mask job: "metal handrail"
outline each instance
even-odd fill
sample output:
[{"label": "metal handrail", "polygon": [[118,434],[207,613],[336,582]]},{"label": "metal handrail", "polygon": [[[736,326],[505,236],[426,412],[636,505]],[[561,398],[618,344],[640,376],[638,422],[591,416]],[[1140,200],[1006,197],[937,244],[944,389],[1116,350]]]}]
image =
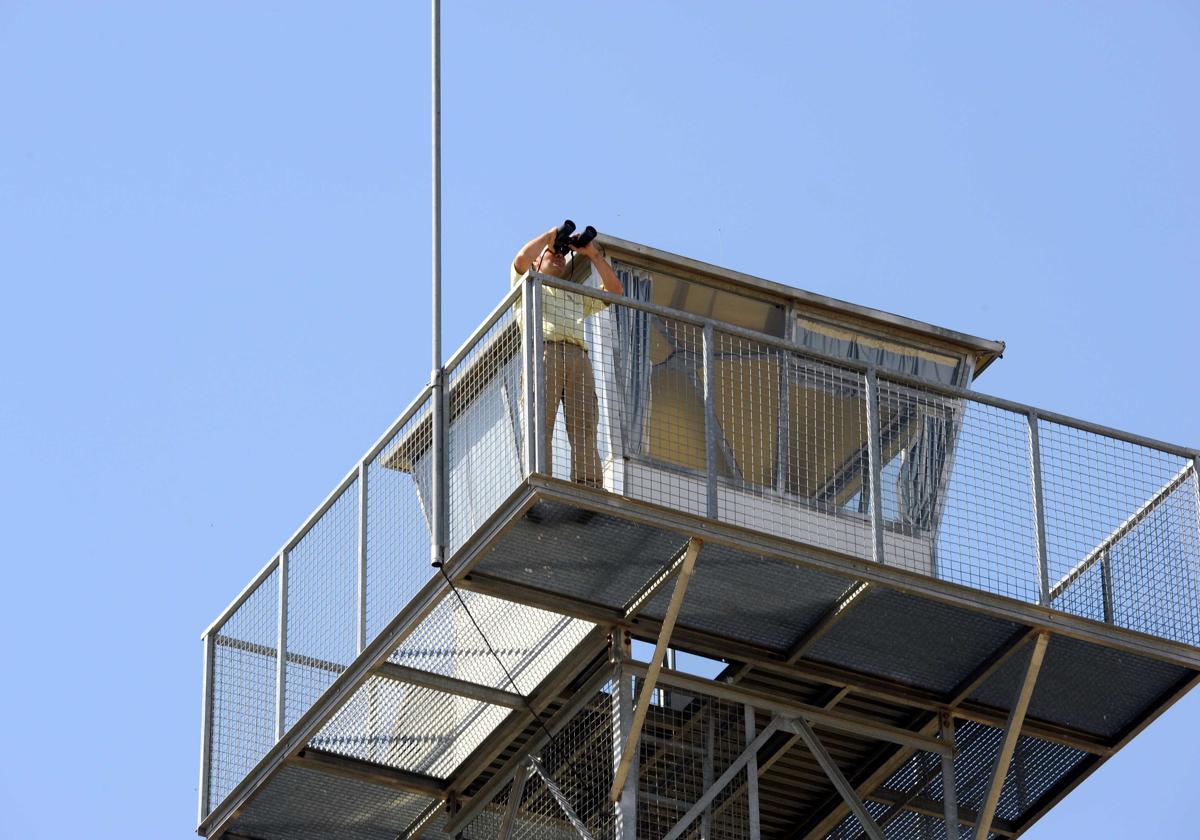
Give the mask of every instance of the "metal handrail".
[{"label": "metal handrail", "polygon": [[542,274],[539,278],[543,285],[598,299],[700,327],[710,324],[719,332],[776,347],[818,361],[865,373],[875,369],[879,378],[894,383],[936,392],[948,397],[970,400],[1020,414],[1034,413],[1038,419],[1072,427],[1079,430],[1188,458],[1200,457],[1200,448],[1167,442],[985,393],[930,381],[890,371],[873,364],[823,353],[785,339],[652,303],[645,302]]}]

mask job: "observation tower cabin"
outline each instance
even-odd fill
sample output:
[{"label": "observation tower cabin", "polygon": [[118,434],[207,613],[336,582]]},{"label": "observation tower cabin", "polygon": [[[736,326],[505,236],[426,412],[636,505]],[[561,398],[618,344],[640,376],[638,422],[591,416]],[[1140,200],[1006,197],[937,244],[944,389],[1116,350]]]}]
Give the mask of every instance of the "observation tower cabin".
[{"label": "observation tower cabin", "polygon": [[[205,632],[199,834],[247,840],[478,838],[778,840],[1017,837],[1195,684],[1200,667],[1200,496],[1196,451],[979,393],[973,383],[1002,353],[1004,345],[603,236],[599,240],[626,292],[605,294],[586,265],[571,279],[528,273],[446,364],[444,382],[425,388]],[[545,325],[576,317],[591,371],[556,370]],[[573,464],[591,458],[591,482],[573,481]]]}]

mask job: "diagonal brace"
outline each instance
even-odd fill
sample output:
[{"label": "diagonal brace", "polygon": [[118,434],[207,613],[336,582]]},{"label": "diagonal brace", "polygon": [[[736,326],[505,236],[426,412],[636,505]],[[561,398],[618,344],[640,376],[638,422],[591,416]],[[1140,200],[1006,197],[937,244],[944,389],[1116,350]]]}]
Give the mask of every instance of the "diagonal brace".
[{"label": "diagonal brace", "polygon": [[536,772],[531,765],[525,772],[518,772],[514,777],[511,784],[507,806],[499,832],[497,840],[510,840],[511,834],[516,822],[516,817],[519,810],[527,779]]},{"label": "diagonal brace", "polygon": [[530,757],[529,762],[531,768],[540,778],[567,818],[583,840],[594,840],[594,838],[572,808],[570,803],[557,785],[550,777],[538,759]]},{"label": "diagonal brace", "polygon": [[850,809],[859,821],[865,833],[873,840],[886,840],[882,830],[866,809],[854,788],[849,782],[819,739],[807,721],[797,718],[791,721],[792,731],[800,737]]},{"label": "diagonal brace", "polygon": [[635,755],[652,694],[655,688],[671,636],[694,565],[702,545],[700,540],[692,537],[688,543],[667,610],[662,622],[655,649],[648,668],[645,680],[639,693],[628,737],[622,751],[609,794],[610,801],[616,803],[619,799]]},{"label": "diagonal brace", "polygon": [[987,840],[1003,786],[1045,654],[1050,636],[1043,631],[1036,636],[1024,677],[1006,724],[1003,738],[983,805],[979,814],[974,837],[978,840]]},{"label": "diagonal brace", "polygon": [[762,747],[785,723],[785,719],[776,715],[764,730],[748,745],[666,835],[664,835],[663,840],[678,840],[690,825],[709,805],[721,790],[725,788],[750,761]]}]

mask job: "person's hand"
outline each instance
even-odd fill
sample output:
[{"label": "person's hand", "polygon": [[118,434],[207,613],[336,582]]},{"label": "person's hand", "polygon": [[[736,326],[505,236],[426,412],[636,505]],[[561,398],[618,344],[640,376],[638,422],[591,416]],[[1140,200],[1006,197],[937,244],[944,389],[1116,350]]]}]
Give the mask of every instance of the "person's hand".
[{"label": "person's hand", "polygon": [[591,259],[595,260],[602,259],[594,239],[582,248],[571,245],[571,250],[575,253],[581,254]]}]

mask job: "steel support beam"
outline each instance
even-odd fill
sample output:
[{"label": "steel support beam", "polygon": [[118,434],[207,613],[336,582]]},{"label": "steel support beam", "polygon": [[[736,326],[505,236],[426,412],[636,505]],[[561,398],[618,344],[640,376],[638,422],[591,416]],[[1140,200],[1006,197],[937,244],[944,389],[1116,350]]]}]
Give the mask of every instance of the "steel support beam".
[{"label": "steel support beam", "polygon": [[[957,798],[954,756],[952,752],[943,754],[941,758],[944,816],[948,840],[958,840],[960,827]],[[939,722],[941,738],[953,751],[955,744],[955,727],[952,715],[944,711],[940,716]]]},{"label": "steel support beam", "polygon": [[664,837],[663,840],[677,840],[711,803],[718,793],[730,783],[757,752],[781,726],[784,719],[777,715],[765,729],[753,740],[747,746]]},{"label": "steel support beam", "polygon": [[808,723],[801,719],[796,719],[791,722],[790,729],[802,739],[823,770],[871,840],[885,840],[883,832],[866,809],[854,788],[847,780],[844,775]]},{"label": "steel support beam", "polygon": [[[758,783],[759,771],[757,759],[757,750],[747,757],[747,782],[749,834],[749,840],[761,840],[759,789]],[[745,738],[747,743],[753,743],[756,737],[756,729],[755,710],[753,706],[744,704]]]},{"label": "steel support beam", "polygon": [[524,708],[525,700],[521,695],[511,692],[437,673],[395,664],[391,662],[385,662],[375,670],[378,675],[398,682],[422,687],[475,700],[489,704],[514,709]]},{"label": "steel support beam", "polygon": [[306,748],[288,761],[292,764],[339,777],[361,781],[427,797],[441,798],[445,791],[444,784],[438,779],[312,748]]},{"label": "steel support beam", "polygon": [[534,772],[538,775],[569,821],[583,840],[594,840],[586,825],[581,821],[562,791],[546,771],[537,758],[530,757],[529,763]]},{"label": "steel support beam", "polygon": [[530,766],[526,772],[518,772],[513,779],[508,797],[508,802],[498,835],[496,840],[510,840],[511,834],[514,827],[527,781],[534,772],[534,768]]},{"label": "steel support beam", "polygon": [[[614,773],[619,769],[625,755],[623,751],[630,742],[632,733],[634,705],[634,685],[632,676],[625,667],[630,655],[630,642],[626,633],[619,629],[614,631],[612,658],[615,668],[613,692],[611,700],[612,722],[612,754]],[[638,794],[639,758],[636,752],[632,757],[627,778],[614,805],[615,833],[617,840],[636,840]]]},{"label": "steel support beam", "polygon": [[987,840],[992,820],[994,816],[1011,759],[1019,737],[1021,729],[1045,654],[1049,640],[1049,634],[1040,633],[1035,640],[1022,682],[1010,713],[987,793],[979,817],[975,834],[976,840]]},{"label": "steel support beam", "polygon": [[[716,697],[738,703],[748,704],[788,717],[804,718],[821,727],[853,734],[940,754],[948,749],[939,739],[882,723],[857,714],[781,699],[773,694],[739,687],[682,673],[662,671],[657,676],[658,682],[699,694]],[[631,663],[628,667],[631,671],[649,673],[649,667],[641,663]]]},{"label": "steel support beam", "polygon": [[672,631],[698,555],[703,544],[693,537],[689,542],[660,630],[656,646],[634,711],[631,729],[621,755],[609,793],[609,800],[614,803],[618,801],[636,751],[642,728],[669,643]]},{"label": "steel support beam", "polygon": [[537,752],[590,702],[611,678],[611,671],[603,669],[592,676],[554,716],[546,725],[545,729],[540,729],[510,758],[504,768],[492,776],[467,803],[454,813],[442,828],[444,834],[454,836],[494,799],[520,770],[527,765],[526,759]]},{"label": "steel support beam", "polygon": [[421,836],[442,812],[444,804],[441,800],[434,800],[418,815],[410,825],[397,836],[396,840],[415,840]]}]

